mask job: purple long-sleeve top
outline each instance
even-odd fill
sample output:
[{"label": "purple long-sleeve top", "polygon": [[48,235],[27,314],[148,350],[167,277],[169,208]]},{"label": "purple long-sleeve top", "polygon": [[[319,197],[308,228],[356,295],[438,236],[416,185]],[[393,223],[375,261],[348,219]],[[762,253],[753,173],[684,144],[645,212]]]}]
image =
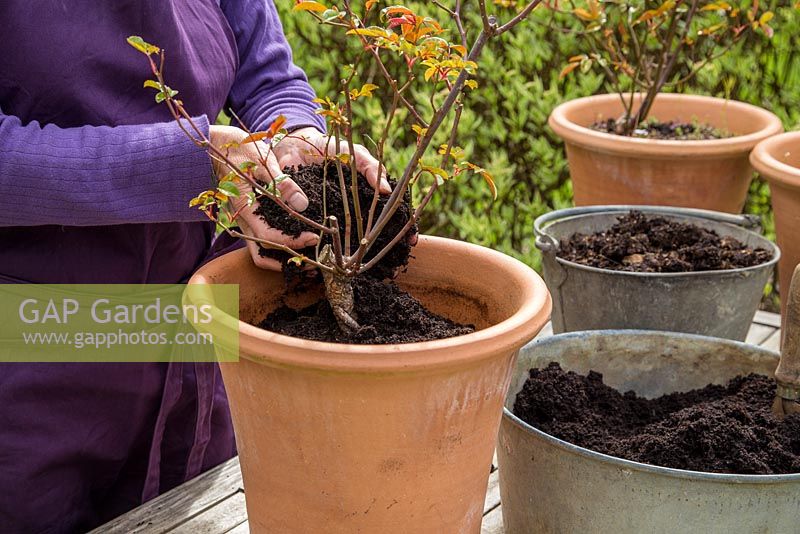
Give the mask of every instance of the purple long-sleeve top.
[{"label": "purple long-sleeve top", "polygon": [[[209,158],[186,138],[163,105],[155,104],[152,90],[141,87],[150,74],[145,58],[125,43],[126,36],[139,35],[167,50],[166,77],[204,132],[227,102],[251,129],[263,128],[284,113],[290,127],[323,126],[312,102],[314,95],[302,72],[294,65],[272,0],[97,0],[59,2],[1,0],[0,5],[0,273],[0,282],[91,283],[176,283],[186,279],[213,251],[214,226],[188,205],[190,199],[213,184]],[[217,366],[211,363],[136,364],[0,363],[0,532],[13,534],[33,532],[68,533],[87,530],[231,457],[236,452],[226,397]]]},{"label": "purple long-sleeve top", "polygon": [[113,7],[91,0],[43,4],[24,0],[9,0],[0,4],[0,20],[4,21],[0,44],[6,52],[0,56],[0,250],[0,276],[15,281],[60,282],[177,282],[187,277],[209,249],[213,230],[200,212],[187,206],[190,198],[213,184],[209,157],[189,141],[141,82],[151,76],[145,58],[124,42],[128,35],[137,34],[167,50],[166,79],[179,93],[199,127],[206,131],[226,102],[251,129],[266,128],[280,113],[288,118],[288,127],[313,126],[325,128],[312,103],[314,94],[301,70],[294,65],[273,1],[258,0],[133,0],[113,2]]}]

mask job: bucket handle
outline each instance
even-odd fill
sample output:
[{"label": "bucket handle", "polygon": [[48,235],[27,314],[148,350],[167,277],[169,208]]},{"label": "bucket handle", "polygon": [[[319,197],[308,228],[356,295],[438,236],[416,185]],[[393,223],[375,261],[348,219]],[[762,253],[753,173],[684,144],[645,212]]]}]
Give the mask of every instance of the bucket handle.
[{"label": "bucket handle", "polygon": [[578,207],[556,210],[538,217],[534,222],[535,246],[545,253],[556,253],[560,246],[558,240],[545,232],[545,225],[565,218],[582,215],[620,211],[620,212],[639,211],[650,214],[671,215],[679,215],[698,218],[740,226],[746,229],[755,229],[760,227],[760,216],[748,214],[737,215],[701,209],[642,205],[603,205]]}]

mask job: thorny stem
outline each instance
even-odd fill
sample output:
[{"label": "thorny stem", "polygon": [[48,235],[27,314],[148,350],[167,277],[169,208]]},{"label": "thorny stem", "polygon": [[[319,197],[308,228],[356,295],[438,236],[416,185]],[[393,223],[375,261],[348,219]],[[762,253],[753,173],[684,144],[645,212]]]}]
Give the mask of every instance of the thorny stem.
[{"label": "thorny stem", "polygon": [[495,35],[500,35],[510,30],[525,19],[541,2],[541,0],[533,0],[526,5],[518,14],[509,21],[496,29]]},{"label": "thorny stem", "polygon": [[[391,126],[396,114],[398,107],[399,97],[399,93],[394,93],[387,120],[377,147],[378,166],[379,178],[374,185],[373,190],[373,195],[368,213],[368,218],[366,228],[366,233],[369,233],[372,228],[380,196],[380,176],[383,171],[385,153],[384,151],[385,143],[388,138]],[[353,269],[357,273],[361,268],[361,263],[367,251],[367,243],[365,238],[361,237],[358,248],[355,253],[346,264],[346,269]],[[407,87],[411,82],[411,79],[406,84]]]},{"label": "thorny stem", "polygon": [[[351,193],[353,200],[354,213],[356,221],[357,233],[359,241],[364,238],[364,231],[362,213],[360,203],[358,177],[355,148],[353,137],[353,119],[352,106],[349,93],[350,82],[353,74],[344,82],[343,86],[345,97],[345,103],[346,117],[349,123],[344,127],[349,129],[346,139],[348,145],[351,180]],[[380,181],[380,169],[379,167],[377,181],[378,185]],[[347,231],[348,237],[351,232]]]},{"label": "thorny stem", "polygon": [[434,181],[426,195],[420,203],[404,226],[385,247],[378,252],[369,262],[362,267],[362,270],[367,270],[371,268],[381,260],[400,240],[404,238],[408,232],[418,220],[422,212],[430,201],[435,193],[438,189],[438,184]]},{"label": "thorny stem", "polygon": [[334,264],[336,267],[343,265],[343,258],[340,231],[337,218],[332,215],[326,218],[330,226],[335,231],[332,235],[332,239],[334,259]]},{"label": "thorny stem", "polygon": [[[338,175],[344,213],[345,219],[345,232],[344,237],[345,241],[344,246],[345,256],[350,257],[350,241],[352,224],[346,184],[341,160],[336,156],[335,163]],[[335,147],[336,153],[339,154],[341,150],[340,141],[340,132],[338,127],[334,129]],[[350,179],[354,181],[358,178],[354,176]]]},{"label": "thorny stem", "polygon": [[[693,1],[684,21],[684,29],[673,49],[673,43],[680,19],[678,7],[674,8],[668,31],[664,41],[666,50],[662,54],[651,86],[635,115],[627,118],[624,128],[624,133],[629,136],[633,131],[649,114],[655,99],[672,73],[677,59],[683,46],[684,39],[689,30],[700,0]],[[633,91],[637,91],[634,86]]]},{"label": "thorny stem", "polygon": [[[364,247],[368,251],[399,207],[413,177],[416,168],[422,156],[430,145],[434,135],[452,108],[463,89],[469,74],[466,69],[460,72],[448,94],[441,106],[434,116],[405,169],[403,175],[381,211],[374,227],[366,234]],[[465,61],[476,61],[481,54],[487,42],[492,36],[497,34],[497,28],[495,20],[487,14],[484,0],[479,0],[482,17],[484,21],[484,28],[477,37]],[[528,13],[539,4],[542,0],[533,0],[522,10]],[[507,30],[512,28],[523,19],[518,16],[503,26]]]},{"label": "thorny stem", "polygon": [[[366,248],[369,248],[394,214],[398,208],[413,176],[414,171],[422,156],[430,144],[434,135],[453,106],[469,75],[466,70],[461,70],[448,95],[431,122],[426,133],[422,138],[405,169],[402,177],[379,215],[375,225],[365,238],[368,243]],[[480,55],[490,36],[484,31],[480,32],[466,61],[474,61]]]}]

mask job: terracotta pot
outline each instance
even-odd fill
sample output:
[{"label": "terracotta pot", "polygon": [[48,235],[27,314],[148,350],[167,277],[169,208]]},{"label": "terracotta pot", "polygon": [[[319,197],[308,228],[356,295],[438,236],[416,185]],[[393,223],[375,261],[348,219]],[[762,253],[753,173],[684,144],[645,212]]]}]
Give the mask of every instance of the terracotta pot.
[{"label": "terracotta pot", "polygon": [[747,156],[759,141],[783,131],[777,116],[761,108],[735,101],[703,96],[672,94],[661,94],[656,98],[650,116],[663,120],[699,121],[735,133],[735,137],[717,140],[675,141],[640,139],[598,132],[588,127],[596,121],[619,117],[624,110],[618,94],[578,98],[560,105],[550,114],[549,125],[565,142],[576,205],[615,204],[638,205],[667,205],[739,213],[744,205],[752,173]]},{"label": "terracotta pot", "polygon": [[461,322],[474,323],[480,330],[470,335],[423,343],[365,346],[323,343],[288,337],[252,327],[280,302],[284,288],[281,274],[257,270],[243,249],[224,256],[202,267],[189,283],[240,283],[240,323],[229,319],[213,323],[209,329],[217,335],[238,327],[241,361],[221,365],[231,407],[241,462],[251,532],[400,533],[479,533],[490,465],[513,362],[520,347],[533,338],[548,320],[552,304],[544,282],[531,268],[496,251],[456,241],[422,236],[411,264],[397,282],[434,311]]},{"label": "terracotta pot", "polygon": [[775,220],[778,246],[782,249],[783,254],[778,267],[782,308],[782,315],[785,319],[786,304],[788,300],[789,284],[795,267],[800,261],[800,132],[792,132],[772,137],[758,144],[750,156],[750,160],[755,170],[765,177],[769,183]]}]

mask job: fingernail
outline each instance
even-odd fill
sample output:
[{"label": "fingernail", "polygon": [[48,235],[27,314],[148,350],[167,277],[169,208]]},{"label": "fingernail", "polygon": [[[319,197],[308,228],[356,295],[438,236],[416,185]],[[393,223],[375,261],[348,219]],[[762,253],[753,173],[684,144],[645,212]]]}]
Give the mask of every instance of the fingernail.
[{"label": "fingernail", "polygon": [[308,207],[309,202],[307,197],[303,193],[298,191],[291,195],[287,200],[287,204],[295,210],[302,212]]},{"label": "fingernail", "polygon": [[381,192],[386,193],[391,193],[392,190],[390,185],[387,179],[385,178],[381,178],[380,183],[380,188]]}]

